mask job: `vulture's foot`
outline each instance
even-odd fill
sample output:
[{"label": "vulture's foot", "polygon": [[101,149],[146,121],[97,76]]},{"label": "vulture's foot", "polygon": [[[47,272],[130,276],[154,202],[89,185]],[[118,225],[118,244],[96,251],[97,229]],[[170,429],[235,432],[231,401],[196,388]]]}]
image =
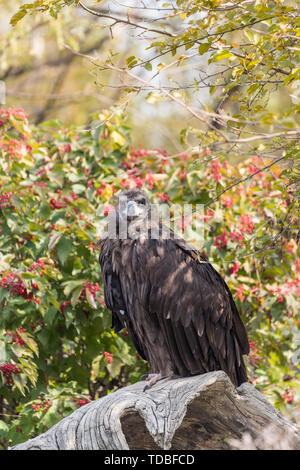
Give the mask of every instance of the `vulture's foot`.
[{"label": "vulture's foot", "polygon": [[145,391],[150,388],[156,383],[160,380],[166,377],[167,376],[164,376],[160,373],[154,373],[152,374],[144,374],[148,377],[147,378],[146,384],[143,390],[144,391]]}]

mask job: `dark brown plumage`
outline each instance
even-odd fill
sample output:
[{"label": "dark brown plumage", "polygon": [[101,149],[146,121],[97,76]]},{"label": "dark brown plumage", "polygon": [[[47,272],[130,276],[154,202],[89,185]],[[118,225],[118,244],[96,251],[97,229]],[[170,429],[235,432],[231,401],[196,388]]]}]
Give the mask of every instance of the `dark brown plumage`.
[{"label": "dark brown plumage", "polygon": [[[150,363],[150,386],[161,378],[174,375],[185,376],[194,375],[221,369],[225,371],[236,386],[248,380],[242,355],[249,353],[249,346],[246,332],[227,284],[214,268],[192,247],[183,238],[175,238],[171,231],[171,238],[166,238],[163,231],[163,225],[159,225],[160,234],[158,239],[153,239],[149,232],[152,227],[148,215],[149,200],[143,191],[125,191],[119,195],[117,220],[126,217],[128,222],[134,226],[138,235],[133,239],[129,237],[123,239],[106,237],[101,243],[100,263],[103,277],[105,301],[107,306],[112,312],[112,325],[116,332],[126,328],[140,356]],[[143,213],[138,213],[136,206],[144,208]],[[126,199],[132,202],[127,206]]]}]

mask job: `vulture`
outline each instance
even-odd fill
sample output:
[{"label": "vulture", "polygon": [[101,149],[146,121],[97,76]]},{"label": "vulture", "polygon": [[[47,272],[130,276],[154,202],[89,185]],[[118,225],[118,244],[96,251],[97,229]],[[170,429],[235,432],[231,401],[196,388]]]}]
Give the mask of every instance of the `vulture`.
[{"label": "vulture", "polygon": [[145,192],[141,190],[128,190],[120,193],[115,212],[116,229],[113,236],[107,235],[100,240],[101,249],[99,259],[103,279],[105,304],[112,313],[112,327],[117,333],[125,327],[139,355],[149,363],[150,368],[144,391],[163,378],[191,376],[218,370],[224,370],[236,387],[242,383],[248,381],[243,356],[249,354],[249,346],[247,334],[229,288],[222,277],[204,257],[192,246],[156,219],[150,216],[150,202]]}]

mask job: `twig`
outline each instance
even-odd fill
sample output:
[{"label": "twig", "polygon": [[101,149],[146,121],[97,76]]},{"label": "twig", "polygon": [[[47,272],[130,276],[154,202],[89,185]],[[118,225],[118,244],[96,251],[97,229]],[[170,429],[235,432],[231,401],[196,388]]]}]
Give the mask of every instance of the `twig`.
[{"label": "twig", "polygon": [[222,260],[223,262],[228,263],[235,261],[237,261],[257,254],[266,251],[274,250],[277,248],[272,246],[280,237],[283,233],[287,231],[290,226],[294,221],[295,220],[298,213],[297,213],[295,217],[291,219],[291,220],[287,225],[287,226],[282,229],[271,241],[271,243],[269,243],[267,247],[262,248],[246,255],[244,255],[234,259],[235,260]]},{"label": "twig", "polygon": [[170,37],[175,37],[175,34],[170,33],[165,31],[152,28],[149,28],[136,23],[134,23],[128,19],[127,20],[120,18],[115,17],[111,15],[105,14],[104,13],[93,10],[87,7],[81,2],[79,2],[79,5],[86,11],[98,17],[106,18],[114,21],[115,23],[113,24],[122,23],[127,24],[127,25],[142,29],[148,32],[154,32],[160,34],[166,35]]},{"label": "twig", "polygon": [[[261,139],[270,139],[275,137],[279,137],[293,135],[297,136],[300,135],[300,129],[291,130],[291,131],[272,133],[274,134],[260,134],[250,137],[246,138],[232,139],[227,139],[226,143],[235,143],[235,144],[248,142]],[[214,145],[222,145],[225,143],[223,142],[214,142]]]},{"label": "twig", "polygon": [[208,206],[219,199],[224,193],[236,186],[250,179],[256,175],[257,174],[271,167],[280,161],[286,158],[285,156],[282,156],[271,163],[267,165],[248,176],[242,179],[241,179],[234,183],[229,186],[219,193],[218,192],[217,196],[210,201],[208,203],[204,204],[204,207]]}]

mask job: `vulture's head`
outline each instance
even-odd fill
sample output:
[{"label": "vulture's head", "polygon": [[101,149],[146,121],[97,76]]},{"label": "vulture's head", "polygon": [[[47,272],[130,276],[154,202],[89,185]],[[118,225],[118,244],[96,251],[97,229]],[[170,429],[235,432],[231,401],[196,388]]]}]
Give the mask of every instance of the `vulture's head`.
[{"label": "vulture's head", "polygon": [[120,193],[118,197],[118,203],[117,205],[119,214],[122,219],[126,219],[129,221],[144,219],[147,215],[150,208],[150,205],[148,197],[144,191],[140,190],[128,190]]}]

